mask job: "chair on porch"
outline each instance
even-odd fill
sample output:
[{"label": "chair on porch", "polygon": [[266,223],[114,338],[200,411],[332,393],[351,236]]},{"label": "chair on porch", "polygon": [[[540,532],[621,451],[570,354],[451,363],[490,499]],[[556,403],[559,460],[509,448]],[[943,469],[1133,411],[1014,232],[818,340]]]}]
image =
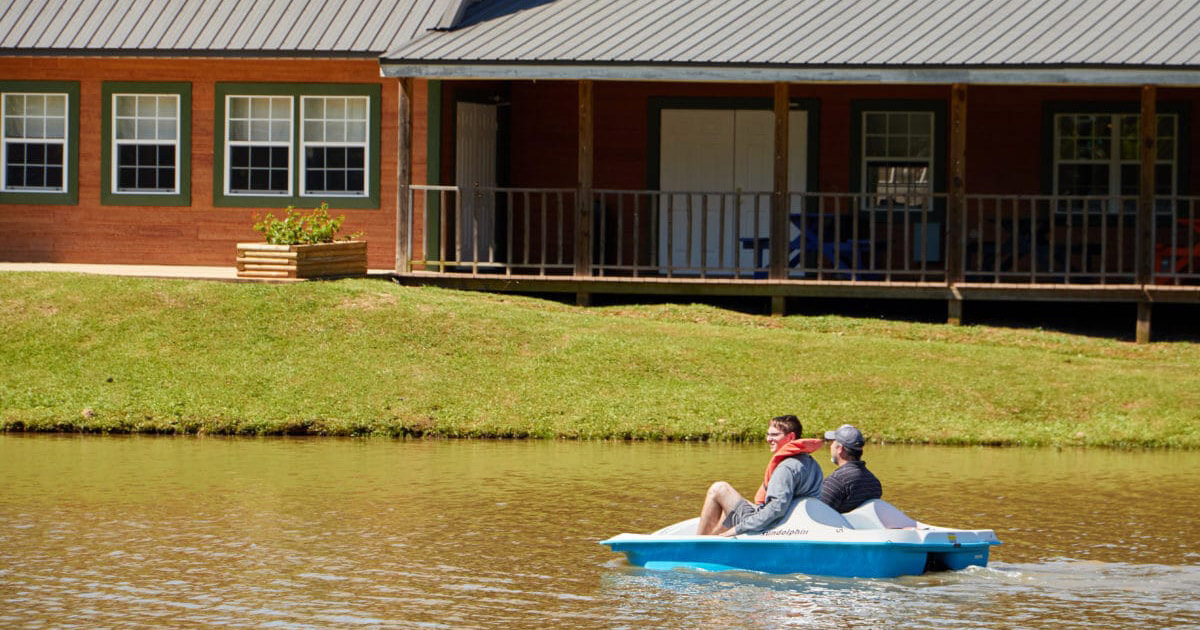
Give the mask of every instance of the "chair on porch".
[{"label": "chair on porch", "polygon": [[[799,233],[789,241],[789,268],[802,267],[801,257],[808,252],[819,253],[832,268],[837,278],[870,279],[874,274],[861,274],[866,268],[866,255],[871,246],[871,241],[862,239],[852,239],[835,242],[830,239],[823,239],[820,233],[822,229],[822,220],[830,217],[807,216],[800,213],[793,213],[788,216],[793,227],[799,228]],[[740,239],[742,249],[754,251],[755,269],[765,268],[764,258],[769,249],[769,237],[747,237]],[[767,278],[766,272],[755,272],[754,278]],[[826,270],[819,266],[821,272]]]},{"label": "chair on porch", "polygon": [[1192,246],[1179,246],[1178,241],[1174,247],[1166,243],[1158,243],[1155,247],[1155,259],[1154,268],[1156,284],[1171,284],[1175,282],[1175,276],[1181,273],[1200,273],[1200,219],[1179,219],[1178,224],[1192,228],[1193,233],[1191,240]]}]

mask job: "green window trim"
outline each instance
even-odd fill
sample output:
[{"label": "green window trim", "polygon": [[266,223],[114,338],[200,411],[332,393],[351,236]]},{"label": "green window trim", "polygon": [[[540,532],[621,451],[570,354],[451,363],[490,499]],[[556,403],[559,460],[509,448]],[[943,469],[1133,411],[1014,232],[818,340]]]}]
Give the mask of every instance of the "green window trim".
[{"label": "green window trim", "polygon": [[79,116],[80,86],[79,82],[54,81],[18,81],[0,80],[0,93],[55,93],[67,95],[66,158],[66,174],[64,181],[66,190],[61,192],[7,191],[0,190],[0,203],[13,204],[78,205],[79,193],[78,183],[79,157]]},{"label": "green window trim", "polygon": [[[191,83],[165,82],[113,82],[107,81],[102,83],[102,116],[101,187],[100,196],[102,205],[181,206],[191,206],[191,196]],[[133,193],[117,192],[113,190],[113,94],[164,94],[179,96],[179,113],[176,146],[176,166],[178,177],[178,190],[174,193],[155,194],[151,193]]]},{"label": "green window trim", "polygon": [[[374,209],[380,208],[380,178],[382,85],[377,84],[297,83],[241,83],[219,82],[215,86],[213,164],[213,197],[215,207],[314,207],[325,201],[333,208]],[[366,96],[369,103],[368,119],[367,188],[365,196],[343,196],[332,194],[301,195],[301,171],[304,157],[301,150],[302,100],[304,96]],[[226,101],[229,96],[286,96],[292,99],[292,124],[290,174],[292,195],[254,195],[225,193],[227,174],[226,162]]]}]

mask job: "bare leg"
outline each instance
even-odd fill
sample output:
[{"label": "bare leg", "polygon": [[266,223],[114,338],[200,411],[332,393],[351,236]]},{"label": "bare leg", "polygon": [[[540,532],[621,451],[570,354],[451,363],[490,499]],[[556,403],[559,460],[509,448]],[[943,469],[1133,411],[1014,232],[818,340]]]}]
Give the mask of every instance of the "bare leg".
[{"label": "bare leg", "polygon": [[711,535],[719,533],[725,529],[722,525],[725,515],[731,511],[743,498],[732,486],[725,482],[719,481],[711,485],[706,494],[697,529],[697,535]]}]

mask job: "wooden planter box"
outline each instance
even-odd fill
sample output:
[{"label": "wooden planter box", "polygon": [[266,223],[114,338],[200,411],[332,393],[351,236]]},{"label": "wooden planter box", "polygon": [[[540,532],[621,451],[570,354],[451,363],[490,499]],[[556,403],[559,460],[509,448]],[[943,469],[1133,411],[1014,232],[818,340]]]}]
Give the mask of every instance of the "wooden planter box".
[{"label": "wooden planter box", "polygon": [[300,245],[274,245],[263,243],[237,243],[237,276],[242,278],[302,279],[307,278],[366,275],[367,268],[366,257],[368,244],[364,241],[345,241],[341,242]]}]

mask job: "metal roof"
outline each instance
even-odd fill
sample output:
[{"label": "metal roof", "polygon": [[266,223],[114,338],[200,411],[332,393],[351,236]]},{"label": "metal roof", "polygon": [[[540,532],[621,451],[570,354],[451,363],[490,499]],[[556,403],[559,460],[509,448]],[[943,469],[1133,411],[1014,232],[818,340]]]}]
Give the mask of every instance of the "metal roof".
[{"label": "metal roof", "polygon": [[[1068,70],[1075,76],[1137,70],[1150,77],[1166,72],[1188,71],[1190,82],[1200,75],[1200,2],[1193,0],[856,0],[488,0],[468,7],[454,30],[424,33],[383,55],[384,71],[391,75],[457,75],[520,76],[519,66],[539,66],[543,75],[569,74],[552,68],[574,67],[576,76],[644,78],[744,76],[753,80],[788,75],[817,76],[817,68],[829,79],[872,72],[884,78],[902,72],[962,74],[962,70],[1016,71],[1017,75]],[[763,70],[756,76],[746,76],[746,68]]]},{"label": "metal roof", "polygon": [[114,52],[140,54],[320,54],[373,56],[397,47],[433,27],[449,11],[452,16],[464,0],[8,0],[0,5],[0,53],[104,54]]}]

